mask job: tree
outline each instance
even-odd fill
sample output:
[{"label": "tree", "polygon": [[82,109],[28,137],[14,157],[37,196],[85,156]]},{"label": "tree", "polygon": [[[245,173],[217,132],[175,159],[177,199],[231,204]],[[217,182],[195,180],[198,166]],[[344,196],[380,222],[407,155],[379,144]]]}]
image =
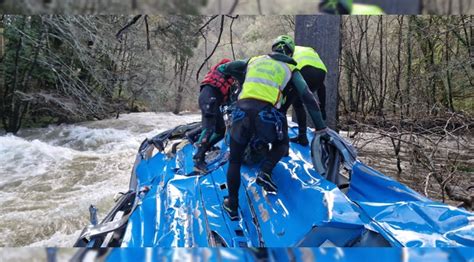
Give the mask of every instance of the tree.
[{"label": "tree", "polygon": [[[462,170],[470,170],[464,158],[467,152],[472,149],[472,144],[466,141],[471,134],[469,127],[473,125],[472,114],[474,110],[472,103],[473,70],[470,64],[470,39],[468,27],[469,21],[467,16],[451,17],[431,16],[386,16],[374,17],[353,16],[343,18],[343,55],[341,59],[341,77],[340,86],[342,117],[341,125],[346,129],[356,131],[349,136],[358,139],[363,136],[363,145],[357,145],[364,157],[368,152],[363,150],[364,146],[376,142],[375,146],[380,148],[380,141],[385,141],[393,146],[391,153],[377,151],[374,166],[401,179],[413,179],[426,182],[412,185],[419,191],[444,201],[447,197],[453,201],[462,201],[464,205],[469,207],[472,202],[468,196],[467,190],[460,181],[464,181],[471,174]],[[385,161],[394,164],[392,169]],[[435,196],[436,191],[441,192],[440,196]]]},{"label": "tree", "polygon": [[[40,49],[39,43],[33,43],[27,38],[34,38],[41,39],[43,34],[38,25],[39,22],[38,17],[14,16],[7,16],[6,23],[5,37],[7,40],[5,56],[3,65],[4,73],[4,86],[0,101],[0,110],[2,117],[2,124],[7,132],[16,133],[20,128],[23,120],[29,108],[30,102],[21,96],[25,93],[30,89],[30,81],[34,74],[39,74],[36,66]],[[17,34],[16,28],[23,31],[23,34]]]}]

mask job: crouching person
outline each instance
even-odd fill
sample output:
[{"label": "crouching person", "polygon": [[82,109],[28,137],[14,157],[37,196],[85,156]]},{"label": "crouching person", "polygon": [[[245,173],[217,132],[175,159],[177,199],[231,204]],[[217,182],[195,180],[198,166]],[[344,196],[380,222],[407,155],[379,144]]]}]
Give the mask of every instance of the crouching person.
[{"label": "crouching person", "polygon": [[225,75],[218,70],[219,66],[232,62],[228,59],[222,59],[218,64],[214,65],[205,77],[200,86],[199,105],[202,115],[202,131],[196,144],[197,146],[197,151],[193,158],[194,164],[194,171],[202,173],[207,173],[207,164],[205,161],[206,152],[219,141],[224,137],[226,128],[222,113],[219,107],[228,101],[232,87],[235,83],[235,79],[229,75]]},{"label": "crouching person", "polygon": [[256,57],[243,61],[235,61],[222,66],[224,73],[233,75],[233,72],[245,72],[245,79],[234,111],[231,132],[229,167],[227,173],[227,181],[229,196],[224,200],[223,207],[233,221],[238,219],[238,194],[241,181],[240,171],[245,150],[253,136],[267,143],[272,143],[270,151],[263,161],[255,182],[268,192],[276,194],[277,186],[272,179],[272,172],[275,166],[288,151],[288,130],[286,118],[279,110],[282,102],[282,94],[287,85],[291,82],[298,91],[294,94],[301,98],[319,132],[325,132],[326,128],[316,99],[310,91],[300,72],[296,68],[297,63],[291,57],[295,49],[294,40],[288,36],[280,36],[274,41],[271,54]]}]

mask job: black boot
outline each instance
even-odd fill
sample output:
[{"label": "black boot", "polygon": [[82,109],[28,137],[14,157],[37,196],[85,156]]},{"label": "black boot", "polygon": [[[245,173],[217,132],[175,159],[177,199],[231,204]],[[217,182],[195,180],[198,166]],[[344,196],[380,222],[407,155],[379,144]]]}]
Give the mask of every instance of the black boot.
[{"label": "black boot", "polygon": [[208,173],[207,164],[204,160],[195,160],[194,163],[194,171],[199,173],[204,174]]},{"label": "black boot", "polygon": [[194,164],[194,171],[197,172],[204,174],[208,172],[207,168],[207,164],[205,161],[205,157],[207,146],[202,144],[198,145],[198,150],[194,156],[193,158]]},{"label": "black boot", "polygon": [[269,193],[275,193],[277,192],[277,188],[276,184],[272,181],[271,176],[271,175],[265,172],[261,171],[260,171],[257,176],[256,183],[260,186],[264,188],[264,190],[268,192]]},{"label": "black boot", "polygon": [[229,216],[232,221],[239,220],[238,207],[232,208],[230,202],[228,198],[225,198],[223,204],[223,208]]},{"label": "black boot", "polygon": [[290,139],[290,142],[297,143],[303,146],[307,146],[309,145],[309,141],[308,141],[306,133],[299,134],[297,137],[293,138]]}]

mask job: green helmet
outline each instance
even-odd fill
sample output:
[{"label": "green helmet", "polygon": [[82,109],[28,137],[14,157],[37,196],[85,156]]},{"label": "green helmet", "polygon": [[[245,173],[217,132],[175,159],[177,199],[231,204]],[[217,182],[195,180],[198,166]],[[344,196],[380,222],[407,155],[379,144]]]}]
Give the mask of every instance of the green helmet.
[{"label": "green helmet", "polygon": [[321,12],[331,14],[336,14],[340,15],[347,14],[351,14],[353,6],[353,1],[351,0],[322,0],[319,5],[320,9]]},{"label": "green helmet", "polygon": [[295,43],[292,37],[287,35],[281,35],[275,39],[272,45],[272,51],[283,53],[290,56],[294,53],[295,47]]}]

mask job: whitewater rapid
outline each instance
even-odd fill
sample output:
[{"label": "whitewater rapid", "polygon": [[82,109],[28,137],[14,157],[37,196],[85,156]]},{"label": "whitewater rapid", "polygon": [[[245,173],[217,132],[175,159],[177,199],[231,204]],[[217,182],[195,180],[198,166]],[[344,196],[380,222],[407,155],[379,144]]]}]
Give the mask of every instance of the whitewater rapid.
[{"label": "whitewater rapid", "polygon": [[9,134],[0,136],[0,235],[0,247],[41,246],[71,247],[84,226],[88,224],[88,208],[91,203],[99,207],[99,219],[105,216],[114,204],[113,197],[117,192],[128,190],[128,184],[135,155],[140,144],[146,137],[152,137],[160,132],[171,128],[177,125],[199,121],[201,116],[195,114],[175,115],[171,113],[133,113],[121,115],[118,119],[111,119],[81,123],[72,125],[53,125],[49,127],[23,130],[16,136]]}]

